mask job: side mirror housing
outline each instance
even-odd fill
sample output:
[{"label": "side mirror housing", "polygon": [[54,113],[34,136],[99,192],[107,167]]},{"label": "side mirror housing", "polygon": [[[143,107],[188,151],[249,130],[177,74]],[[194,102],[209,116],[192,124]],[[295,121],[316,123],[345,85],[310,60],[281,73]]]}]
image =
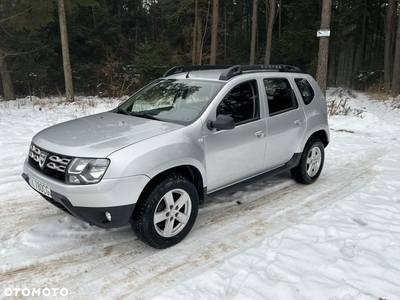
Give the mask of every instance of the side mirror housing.
[{"label": "side mirror housing", "polygon": [[207,125],[208,129],[213,130],[211,129],[223,130],[227,130],[234,129],[235,127],[235,122],[233,118],[229,116],[220,114],[221,115],[218,115],[215,121],[208,120]]}]

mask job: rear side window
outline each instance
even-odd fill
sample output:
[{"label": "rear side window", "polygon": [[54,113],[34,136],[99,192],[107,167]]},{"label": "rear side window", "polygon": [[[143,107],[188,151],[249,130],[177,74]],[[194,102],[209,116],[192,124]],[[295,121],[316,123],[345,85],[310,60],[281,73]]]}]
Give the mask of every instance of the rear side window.
[{"label": "rear side window", "polygon": [[298,88],[299,89],[305,104],[307,105],[308,104],[314,99],[315,94],[310,84],[306,79],[302,78],[297,78],[296,77],[295,82]]},{"label": "rear side window", "polygon": [[284,78],[273,78],[271,79],[264,79],[264,84],[267,96],[268,102],[269,114],[271,116],[291,110],[298,108],[298,104],[290,85],[288,80]]}]

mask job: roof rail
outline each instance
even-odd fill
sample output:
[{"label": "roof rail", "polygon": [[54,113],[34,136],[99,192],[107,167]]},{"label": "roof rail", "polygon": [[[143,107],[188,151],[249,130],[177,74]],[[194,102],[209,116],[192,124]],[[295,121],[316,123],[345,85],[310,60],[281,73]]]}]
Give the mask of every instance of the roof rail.
[{"label": "roof rail", "polygon": [[257,71],[261,72],[265,71],[269,71],[286,72],[303,73],[302,70],[297,67],[288,65],[278,64],[280,65],[239,65],[233,66],[227,69],[221,74],[219,79],[222,80],[228,80],[235,76],[242,74],[244,73],[242,72]]},{"label": "roof rail", "polygon": [[175,74],[194,71],[205,70],[225,69],[225,71],[220,75],[219,80],[228,80],[235,76],[242,74],[245,72],[257,71],[260,72],[286,72],[303,73],[302,70],[297,67],[289,65],[280,64],[278,65],[239,65],[231,66],[209,65],[180,66],[174,67],[170,69],[164,73],[163,77],[166,77]]},{"label": "roof rail", "polygon": [[208,65],[196,65],[192,66],[180,66],[174,67],[170,69],[166,72],[164,73],[163,77],[166,77],[175,74],[193,71],[206,70],[222,69],[226,69],[230,67],[230,66],[209,65]]}]

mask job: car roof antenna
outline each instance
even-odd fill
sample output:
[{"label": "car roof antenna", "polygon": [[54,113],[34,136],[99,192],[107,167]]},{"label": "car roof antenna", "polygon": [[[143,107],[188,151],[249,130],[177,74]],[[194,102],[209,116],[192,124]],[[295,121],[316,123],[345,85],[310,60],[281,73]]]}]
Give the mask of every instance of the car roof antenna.
[{"label": "car roof antenna", "polygon": [[189,74],[191,71],[190,69],[186,75],[186,78],[189,78]]}]

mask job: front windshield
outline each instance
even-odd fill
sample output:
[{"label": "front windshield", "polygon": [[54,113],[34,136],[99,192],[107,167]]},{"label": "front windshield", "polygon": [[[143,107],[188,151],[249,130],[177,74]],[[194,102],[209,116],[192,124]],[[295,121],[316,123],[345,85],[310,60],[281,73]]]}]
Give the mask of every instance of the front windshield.
[{"label": "front windshield", "polygon": [[186,79],[162,79],[152,83],[135,94],[120,106],[116,112],[121,112],[135,116],[144,117],[186,125],[196,120],[208,105],[217,93],[222,87],[223,83]]}]

